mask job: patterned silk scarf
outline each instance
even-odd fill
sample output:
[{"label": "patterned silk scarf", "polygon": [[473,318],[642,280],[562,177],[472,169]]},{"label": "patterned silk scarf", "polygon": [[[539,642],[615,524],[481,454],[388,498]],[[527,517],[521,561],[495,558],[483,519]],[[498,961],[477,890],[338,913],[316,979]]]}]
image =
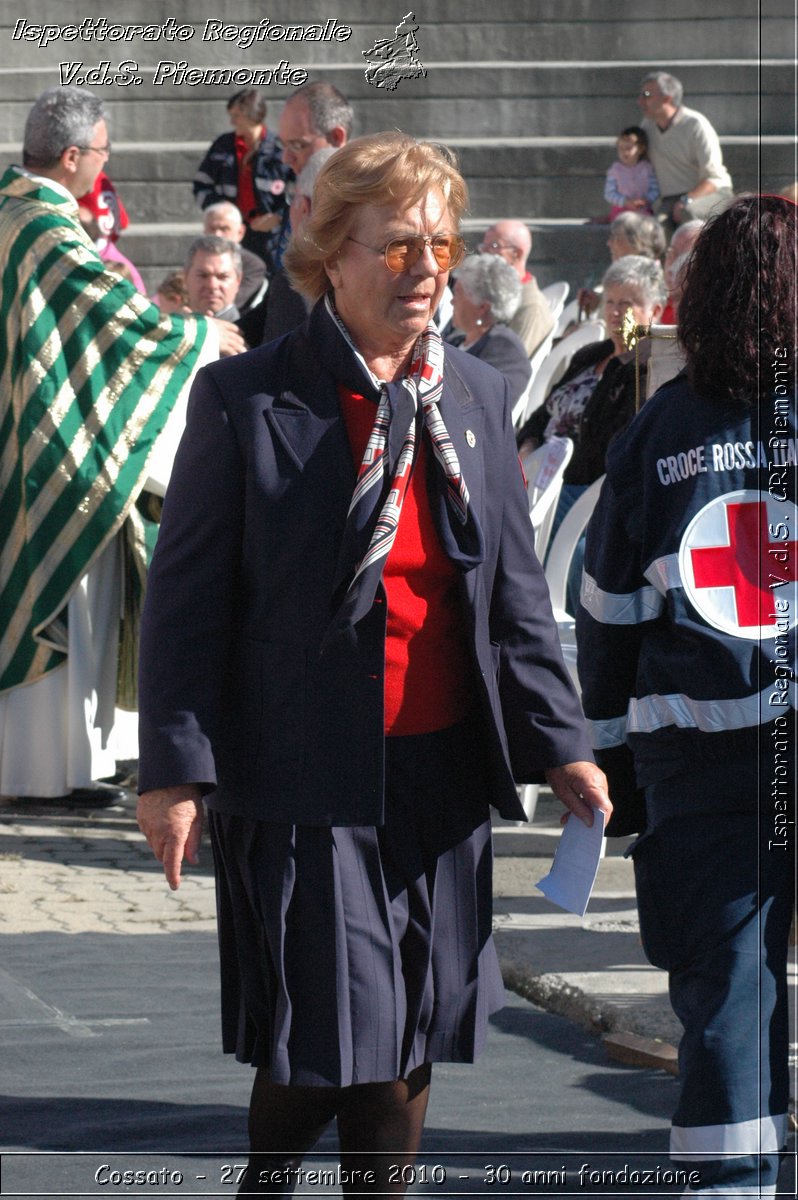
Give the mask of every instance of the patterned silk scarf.
[{"label": "patterned silk scarf", "polygon": [[[380,390],[375,420],[358,474],[348,512],[344,546],[351,539],[348,535],[373,525],[365,552],[353,568],[346,565],[346,554],[339,572],[339,585],[347,584],[330,631],[349,627],[361,619],[372,607],[385,562],[393,545],[404,500],[417,454],[417,416],[421,413],[445,487],[447,509],[450,514],[461,567],[470,568],[482,561],[484,554],[482,534],[469,502],[469,495],[457,455],[438,407],[443,385],[444,344],[432,320],[416,341],[408,375],[393,385],[375,381],[327,295],[324,306],[364,370]],[[393,470],[390,464],[390,448],[397,443],[390,427],[398,421],[402,440]]]}]

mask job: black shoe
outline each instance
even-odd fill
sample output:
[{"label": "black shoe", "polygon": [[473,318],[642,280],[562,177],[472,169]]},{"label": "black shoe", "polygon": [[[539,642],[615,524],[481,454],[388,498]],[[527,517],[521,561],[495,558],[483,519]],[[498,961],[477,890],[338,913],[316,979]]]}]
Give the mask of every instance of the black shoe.
[{"label": "black shoe", "polygon": [[106,785],[123,785],[129,774],[121,770],[117,770],[114,774],[106,777],[100,777],[96,782],[97,784]]},{"label": "black shoe", "polygon": [[127,794],[123,788],[99,784],[95,784],[87,787],[74,789],[68,794],[57,797],[40,797],[30,796],[18,797],[24,803],[38,806],[95,809],[108,807],[118,803],[125,799]]}]

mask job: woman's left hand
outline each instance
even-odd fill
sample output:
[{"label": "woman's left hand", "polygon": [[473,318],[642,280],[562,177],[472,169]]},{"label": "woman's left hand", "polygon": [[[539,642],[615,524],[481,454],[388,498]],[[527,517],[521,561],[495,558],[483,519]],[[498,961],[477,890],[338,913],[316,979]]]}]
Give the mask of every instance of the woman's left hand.
[{"label": "woman's left hand", "polygon": [[[609,798],[607,781],[605,775],[594,763],[587,761],[578,761],[549,769],[545,772],[547,781],[555,795],[565,807],[588,826],[593,826],[593,809],[601,809],[605,814],[605,824],[609,819],[613,807]],[[563,814],[562,823],[566,822],[568,814]]]}]

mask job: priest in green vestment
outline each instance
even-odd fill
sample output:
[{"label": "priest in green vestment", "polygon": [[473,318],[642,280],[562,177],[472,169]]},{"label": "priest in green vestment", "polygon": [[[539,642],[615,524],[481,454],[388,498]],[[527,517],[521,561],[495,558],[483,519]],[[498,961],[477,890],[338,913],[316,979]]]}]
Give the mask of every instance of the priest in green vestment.
[{"label": "priest in green vestment", "polygon": [[25,127],[23,167],[10,167],[0,181],[0,741],[0,794],[98,806],[116,798],[112,792],[91,785],[106,746],[115,696],[120,594],[119,535],[125,527],[133,556],[142,547],[136,504],[147,479],[147,460],[206,339],[235,336],[225,323],[162,313],[121,276],[107,271],[79,222],[77,198],[90,190],[111,152],[102,101],[84,89],[60,86],[42,94],[32,108]]}]

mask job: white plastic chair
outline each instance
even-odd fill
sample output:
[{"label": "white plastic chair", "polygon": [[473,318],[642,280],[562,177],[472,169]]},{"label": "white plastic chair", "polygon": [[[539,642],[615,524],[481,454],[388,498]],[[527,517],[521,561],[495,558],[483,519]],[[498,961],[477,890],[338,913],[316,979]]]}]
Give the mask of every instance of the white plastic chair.
[{"label": "white plastic chair", "polygon": [[528,398],[533,382],[538,371],[553,347],[554,333],[553,328],[530,358],[531,373],[527,385],[522,394],[513,406],[512,417],[514,428],[519,428],[527,410]]},{"label": "white plastic chair", "polygon": [[567,281],[558,281],[541,289],[541,293],[545,298],[550,307],[555,324],[563,311],[568,294],[570,290],[570,286]]},{"label": "white plastic chair", "polygon": [[545,570],[554,617],[557,624],[564,659],[575,686],[579,689],[576,654],[575,619],[567,610],[567,589],[569,573],[575,550],[595,507],[604,478],[603,474],[577,499],[563,519],[551,543]]},{"label": "white plastic chair", "polygon": [[[557,319],[554,334],[555,341],[562,338],[565,334],[565,332],[571,325],[575,326],[580,323],[580,314],[579,299],[578,296],[565,304]],[[600,295],[603,289],[599,286],[591,289]],[[594,316],[589,319],[595,320],[599,319],[598,314],[600,307]]]},{"label": "white plastic chair", "polygon": [[553,328],[530,358],[531,372],[529,381],[526,388],[513,407],[512,416],[513,424],[516,429],[520,427],[527,411],[528,399],[534,380],[542,364],[552,350],[554,338]]},{"label": "white plastic chair", "polygon": [[528,479],[527,490],[530,519],[534,530],[536,554],[542,563],[547,548],[557,503],[562,485],[563,473],[573,453],[574,445],[572,439],[565,437],[552,437],[528,456],[524,462],[524,470]]},{"label": "white plastic chair", "polygon": [[[520,426],[520,424],[526,410],[529,393],[534,377],[535,370],[533,365],[532,373],[526,387],[518,399],[513,406],[511,415],[514,428],[517,430]],[[531,364],[533,359],[530,359]]]},{"label": "white plastic chair", "polygon": [[579,322],[580,317],[579,306],[579,301],[576,297],[564,305],[555,323],[554,336],[557,340],[562,338],[567,328],[571,325],[576,326]]},{"label": "white plastic chair", "polygon": [[[564,661],[575,687],[581,691],[578,676],[574,617],[566,611],[568,575],[575,550],[595,507],[604,478],[603,475],[587,488],[574,504],[564,518],[551,544],[545,570],[554,617],[557,625]],[[529,784],[518,787],[518,794],[528,821],[533,821],[539,794],[539,784]],[[540,452],[535,451],[527,460],[527,464]]]},{"label": "white plastic chair", "polygon": [[605,333],[603,322],[586,322],[566,338],[554,345],[533,377],[528,390],[527,404],[519,424],[523,424],[529,417],[543,402],[551,389],[565,373],[575,352],[584,346],[604,339]]}]

